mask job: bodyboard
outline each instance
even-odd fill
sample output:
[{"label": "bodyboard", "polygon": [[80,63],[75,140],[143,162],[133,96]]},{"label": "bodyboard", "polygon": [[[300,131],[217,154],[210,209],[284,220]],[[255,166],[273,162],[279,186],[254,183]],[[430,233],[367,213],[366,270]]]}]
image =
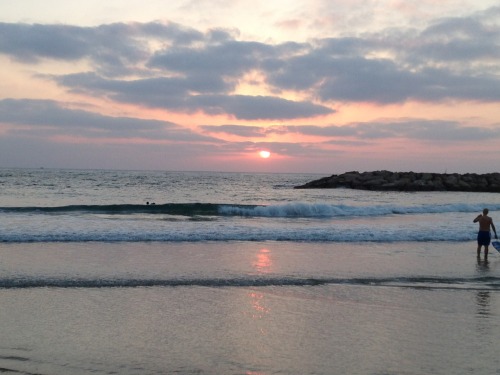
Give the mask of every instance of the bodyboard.
[{"label": "bodyboard", "polygon": [[500,241],[496,240],[498,241],[492,241],[492,244],[495,249],[500,252]]}]

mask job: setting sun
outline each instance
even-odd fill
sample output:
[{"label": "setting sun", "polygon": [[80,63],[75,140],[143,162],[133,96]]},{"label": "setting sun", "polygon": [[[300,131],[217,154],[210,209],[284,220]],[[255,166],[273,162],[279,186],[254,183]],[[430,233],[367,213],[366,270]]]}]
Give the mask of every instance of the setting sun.
[{"label": "setting sun", "polygon": [[263,150],[259,152],[260,157],[263,158],[269,158],[271,154],[269,151],[268,151]]}]

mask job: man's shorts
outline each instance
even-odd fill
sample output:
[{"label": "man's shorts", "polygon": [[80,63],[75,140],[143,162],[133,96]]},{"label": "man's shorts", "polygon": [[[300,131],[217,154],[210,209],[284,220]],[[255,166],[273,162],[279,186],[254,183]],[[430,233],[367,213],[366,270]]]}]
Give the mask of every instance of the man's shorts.
[{"label": "man's shorts", "polygon": [[479,231],[477,237],[477,242],[479,246],[489,246],[491,238],[490,233],[489,231]]}]

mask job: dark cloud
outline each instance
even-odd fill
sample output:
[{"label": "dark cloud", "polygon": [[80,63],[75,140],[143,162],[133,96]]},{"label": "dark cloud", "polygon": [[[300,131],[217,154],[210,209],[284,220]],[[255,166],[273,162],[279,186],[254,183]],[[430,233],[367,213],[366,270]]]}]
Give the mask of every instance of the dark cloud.
[{"label": "dark cloud", "polygon": [[226,113],[234,116],[238,119],[253,120],[276,119],[287,119],[307,117],[312,117],[329,114],[335,112],[327,107],[318,105],[308,102],[300,102],[288,100],[276,97],[264,96],[226,95],[198,95],[190,98],[190,102],[197,108],[203,108],[204,111],[210,114],[222,114]]},{"label": "dark cloud", "polygon": [[474,17],[467,18],[448,18],[442,19],[430,26],[421,33],[422,41],[420,48],[417,49],[418,54],[439,61],[445,61],[456,60],[468,61],[486,58],[500,58],[500,53],[498,44],[500,35],[500,29],[491,27]]},{"label": "dark cloud", "polygon": [[308,50],[266,65],[270,82],[277,88],[316,93],[323,101],[370,102],[383,104],[400,103],[410,100],[423,101],[440,101],[452,99],[493,102],[500,100],[500,85],[498,63],[500,56],[500,30],[489,19],[491,13],[499,13],[499,8],[494,8],[490,11],[461,18],[445,18],[437,20],[431,25],[421,31],[413,29],[390,29],[357,37],[328,38],[316,41]]},{"label": "dark cloud", "polygon": [[[410,100],[428,102],[455,100],[494,102],[500,100],[499,58],[500,54],[500,32],[491,14],[499,14],[499,7],[488,11],[459,18],[441,18],[421,29],[406,28],[390,29],[360,35],[321,39],[304,43],[291,42],[279,44],[240,40],[234,30],[214,29],[203,32],[174,23],[120,23],[90,27],[59,25],[0,24],[0,52],[27,63],[35,63],[41,59],[90,62],[93,71],[51,78],[71,90],[106,97],[117,101],[186,112],[202,111],[213,114],[225,113],[244,120],[305,118],[333,113],[332,102],[368,102],[380,104],[402,103]],[[234,95],[244,75],[258,73],[272,94],[265,96]],[[305,99],[298,101],[283,99],[282,93],[289,90],[296,91]]]},{"label": "dark cloud", "polygon": [[251,42],[240,42],[232,40],[226,40],[222,43],[213,44],[208,43],[202,48],[169,48],[154,55],[149,62],[148,66],[155,68],[182,73],[188,75],[211,74],[222,76],[238,77],[245,72],[258,67],[260,61],[274,54],[274,47],[263,43]]},{"label": "dark cloud", "polygon": [[169,44],[177,46],[188,45],[202,39],[203,34],[193,29],[173,23],[156,23],[137,23],[119,23],[90,27],[81,27],[65,25],[19,24],[0,23],[0,52],[26,63],[35,63],[42,59],[52,59],[68,61],[73,61],[81,59],[89,59],[94,65],[96,71],[110,75],[127,74],[137,71],[141,63],[152,55],[148,42],[160,42],[165,45]]},{"label": "dark cloud", "polygon": [[53,77],[58,83],[69,88],[74,92],[87,93],[96,96],[105,96],[121,102],[141,104],[150,107],[178,110],[184,110],[193,111],[199,108],[190,108],[189,97],[194,94],[215,93],[222,93],[227,91],[232,88],[216,77],[206,76],[200,77],[199,79],[178,77],[160,77],[130,80],[119,80],[107,79],[92,73],[84,73]]},{"label": "dark cloud", "polygon": [[[306,117],[311,117],[333,113],[334,111],[327,107],[303,101],[302,102],[283,99],[278,97],[262,96],[228,95],[217,94],[217,92],[224,91],[224,83],[209,76],[206,76],[199,80],[180,78],[157,78],[134,80],[108,80],[91,73],[55,77],[59,83],[77,92],[87,92],[93,95],[106,96],[120,102],[141,104],[149,107],[190,112],[201,110],[209,114],[228,114],[240,119],[250,120],[265,119],[286,119]],[[206,94],[213,91],[213,94]]]},{"label": "dark cloud", "polygon": [[[422,55],[418,55],[418,65],[410,66],[405,63],[385,58],[371,58],[347,52],[345,57],[336,52],[331,51],[332,45],[327,45],[325,52],[320,49],[301,56],[296,56],[284,61],[268,74],[270,82],[276,87],[288,90],[310,91],[312,87],[323,101],[370,102],[383,104],[400,103],[410,100],[425,101],[439,101],[451,99],[476,100],[490,102],[500,100],[500,81],[497,75],[492,74],[487,66],[483,71],[470,70],[457,72],[453,64],[448,67],[421,66],[420,60]],[[410,55],[405,58],[417,60]],[[455,62],[463,57],[456,57]]]},{"label": "dark cloud", "polygon": [[0,23],[0,51],[24,62],[35,62],[41,58],[49,58],[73,61],[87,56],[91,53],[92,39],[92,30],[80,27],[57,25],[36,25]]},{"label": "dark cloud", "polygon": [[200,142],[204,141],[219,142],[215,139],[197,134],[170,122],[126,117],[113,117],[76,109],[65,108],[58,102],[47,100],[23,100],[5,99],[0,101],[0,123],[15,125],[27,125],[30,129],[22,128],[15,131],[33,135],[40,131],[40,134],[65,134],[95,138],[139,138],[159,140]]}]

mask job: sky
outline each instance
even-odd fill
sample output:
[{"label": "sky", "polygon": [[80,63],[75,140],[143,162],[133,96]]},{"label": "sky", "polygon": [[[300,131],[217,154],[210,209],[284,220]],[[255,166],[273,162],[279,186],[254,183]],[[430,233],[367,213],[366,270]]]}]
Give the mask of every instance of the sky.
[{"label": "sky", "polygon": [[[500,6],[497,0],[153,0],[44,0],[0,1],[0,167],[157,170],[174,171],[275,172],[338,174],[349,171],[383,170],[446,173],[500,173]],[[269,158],[262,157],[261,151],[269,151]]]}]

